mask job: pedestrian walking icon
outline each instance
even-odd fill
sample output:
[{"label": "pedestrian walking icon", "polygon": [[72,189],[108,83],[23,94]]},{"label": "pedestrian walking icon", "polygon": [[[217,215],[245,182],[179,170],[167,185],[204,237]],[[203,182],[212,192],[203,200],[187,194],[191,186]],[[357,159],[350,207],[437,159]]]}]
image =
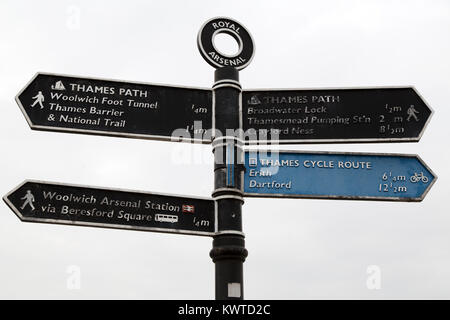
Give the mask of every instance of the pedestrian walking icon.
[{"label": "pedestrian walking icon", "polygon": [[41,91],[38,91],[38,94],[35,96],[31,98],[35,99],[32,105],[30,106],[33,107],[37,104],[39,104],[42,110],[44,107],[42,103],[45,99]]},{"label": "pedestrian walking icon", "polygon": [[420,113],[414,108],[414,105],[411,105],[407,110],[408,118],[407,116],[407,121],[410,121],[411,118],[414,118],[416,122],[419,121],[419,120],[416,115],[416,114]]},{"label": "pedestrian walking icon", "polygon": [[25,200],[21,207],[22,211],[28,204],[31,208],[33,212],[35,209],[33,203],[35,200],[34,196],[33,195],[30,190],[27,190],[27,192],[21,199],[21,200]]}]

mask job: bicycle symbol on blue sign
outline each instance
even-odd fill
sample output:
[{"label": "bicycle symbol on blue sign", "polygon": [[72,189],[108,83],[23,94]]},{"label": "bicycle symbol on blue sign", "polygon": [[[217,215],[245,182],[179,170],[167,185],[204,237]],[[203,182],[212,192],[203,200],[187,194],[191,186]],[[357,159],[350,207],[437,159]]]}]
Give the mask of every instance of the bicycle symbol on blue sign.
[{"label": "bicycle symbol on blue sign", "polygon": [[423,183],[427,183],[429,181],[428,177],[423,174],[423,172],[422,171],[419,175],[416,171],[413,176],[410,177],[410,180],[412,183],[416,183],[422,181]]}]

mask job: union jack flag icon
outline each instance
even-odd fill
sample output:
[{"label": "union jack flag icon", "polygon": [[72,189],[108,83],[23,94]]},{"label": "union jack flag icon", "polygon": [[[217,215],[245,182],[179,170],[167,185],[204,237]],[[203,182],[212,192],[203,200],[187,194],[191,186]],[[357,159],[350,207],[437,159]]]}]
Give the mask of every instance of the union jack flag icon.
[{"label": "union jack flag icon", "polygon": [[193,213],[195,212],[195,208],[194,205],[182,205],[182,212],[185,213]]}]

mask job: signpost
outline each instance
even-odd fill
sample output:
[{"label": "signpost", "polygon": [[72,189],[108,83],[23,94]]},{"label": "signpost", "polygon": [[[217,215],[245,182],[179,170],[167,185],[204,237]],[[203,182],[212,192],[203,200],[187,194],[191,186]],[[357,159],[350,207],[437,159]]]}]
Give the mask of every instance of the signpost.
[{"label": "signpost", "polygon": [[22,221],[86,226],[124,229],[209,236],[213,235],[216,230],[216,206],[213,200],[204,198],[179,196],[135,191],[128,191],[63,184],[28,180],[24,182],[4,197],[6,203]]},{"label": "signpost", "polygon": [[181,87],[76,77],[54,74],[38,73],[22,91],[17,95],[16,100],[32,129],[82,133],[162,140],[181,141],[191,141],[207,143],[211,142],[210,136],[212,112],[211,89]]},{"label": "signpost", "polygon": [[334,89],[299,90],[294,89],[286,90],[252,90],[243,92],[243,127],[250,139],[249,143],[260,143],[264,142],[279,143],[309,143],[386,142],[419,141],[426,126],[432,115],[432,111],[413,87],[404,87],[400,88]]},{"label": "signpost", "polygon": [[[215,299],[243,300],[243,264],[248,254],[242,227],[242,213],[243,197],[278,197],[371,200],[421,201],[438,177],[416,155],[275,151],[267,153],[243,150],[246,144],[261,143],[387,142],[418,141],[430,119],[432,111],[413,87],[360,89],[268,90],[242,90],[238,72],[248,66],[254,55],[254,44],[250,34],[243,25],[229,18],[219,17],[207,21],[200,29],[197,42],[201,55],[216,70],[212,89],[181,87],[38,73],[18,95],[16,99],[31,128],[35,129],[140,138],[212,143],[214,158],[214,188],[211,199],[99,188],[27,180],[3,198],[22,221],[115,228],[208,236],[214,237],[210,256],[215,264]],[[215,46],[214,37],[221,32],[231,35],[239,44],[238,53],[232,56],[221,53]]]},{"label": "signpost", "polygon": [[402,201],[421,201],[437,178],[434,174],[417,155],[352,153],[276,151],[268,152],[245,152],[245,176],[244,191],[246,196],[259,197],[313,198],[324,199],[381,200]]}]

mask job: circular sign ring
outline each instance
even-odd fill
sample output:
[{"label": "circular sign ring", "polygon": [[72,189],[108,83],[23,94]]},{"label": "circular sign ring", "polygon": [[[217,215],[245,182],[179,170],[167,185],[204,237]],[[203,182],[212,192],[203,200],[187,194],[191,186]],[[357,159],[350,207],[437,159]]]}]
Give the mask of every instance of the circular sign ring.
[{"label": "circular sign ring", "polygon": [[[253,40],[250,34],[243,25],[236,21],[225,17],[217,17],[207,21],[201,28],[199,32],[197,42],[199,50],[204,59],[211,65],[216,68],[227,67],[233,67],[239,70],[244,69],[252,60],[254,53],[254,45]],[[228,55],[223,53],[217,49],[214,43],[215,36],[221,33],[225,33],[233,37],[239,43],[239,49],[237,53],[233,55]]]},{"label": "circular sign ring", "polygon": [[[235,58],[233,57],[238,56],[242,53],[243,45],[242,40],[239,35],[235,32],[231,30],[223,29],[218,29],[213,33],[212,37],[212,41],[213,47],[215,51],[220,53],[224,56],[230,58]],[[215,45],[215,37],[219,34],[227,34],[231,36],[235,39],[239,46],[238,51],[237,53],[233,55],[229,55],[221,52]]]}]

